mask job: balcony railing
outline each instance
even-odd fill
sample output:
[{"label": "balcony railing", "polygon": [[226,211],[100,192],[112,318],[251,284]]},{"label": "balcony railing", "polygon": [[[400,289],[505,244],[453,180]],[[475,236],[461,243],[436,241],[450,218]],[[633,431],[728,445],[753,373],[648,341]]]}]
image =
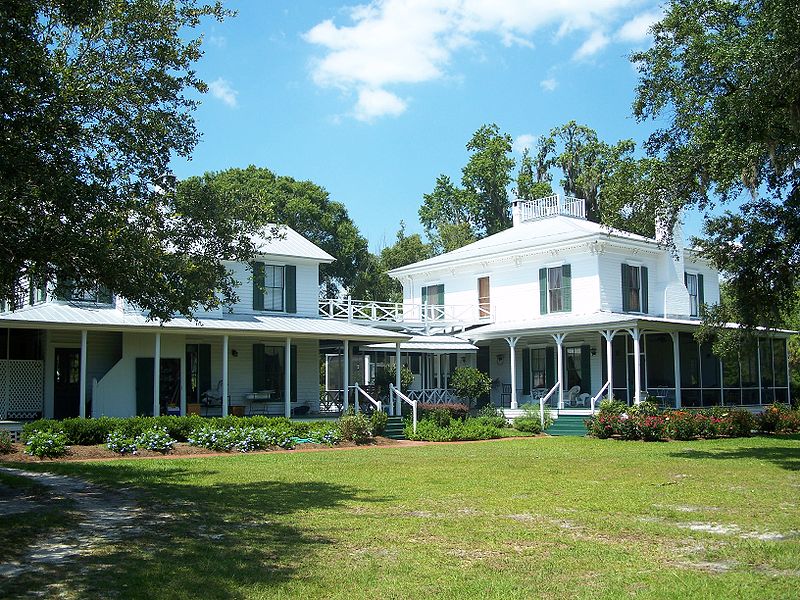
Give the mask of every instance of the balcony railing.
[{"label": "balcony railing", "polygon": [[395,303],[355,300],[347,298],[319,300],[319,313],[322,317],[341,320],[404,324],[412,326],[424,325],[433,326],[444,326],[492,321],[492,312],[484,305],[444,305],[408,303]]},{"label": "balcony railing", "polygon": [[562,199],[557,193],[553,195],[521,203],[519,210],[521,211],[520,218],[522,222],[535,220],[559,215],[585,219],[585,200],[577,198],[566,196]]}]

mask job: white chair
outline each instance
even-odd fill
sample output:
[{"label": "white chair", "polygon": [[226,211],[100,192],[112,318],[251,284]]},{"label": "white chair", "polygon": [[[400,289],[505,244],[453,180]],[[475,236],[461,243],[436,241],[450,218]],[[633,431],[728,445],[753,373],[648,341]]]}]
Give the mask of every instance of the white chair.
[{"label": "white chair", "polygon": [[565,407],[571,407],[577,403],[577,398],[581,390],[580,386],[576,385],[569,389],[567,393],[567,397],[565,401]]}]

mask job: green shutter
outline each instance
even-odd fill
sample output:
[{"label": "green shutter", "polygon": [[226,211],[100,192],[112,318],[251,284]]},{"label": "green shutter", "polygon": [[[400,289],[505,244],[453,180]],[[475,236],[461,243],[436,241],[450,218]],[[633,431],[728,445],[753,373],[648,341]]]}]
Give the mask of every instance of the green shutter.
[{"label": "green shutter", "polygon": [[264,264],[259,262],[254,262],[252,265],[253,289],[253,310],[262,311],[264,310]]},{"label": "green shutter", "polygon": [[591,393],[591,378],[590,349],[590,345],[581,345],[581,392]]},{"label": "green shutter", "polygon": [[540,301],[540,314],[544,315],[548,313],[547,292],[547,268],[540,268],[539,273]]},{"label": "green shutter", "polygon": [[622,302],[622,308],[623,312],[630,312],[630,279],[628,265],[623,263],[621,266],[621,280]]},{"label": "green shutter", "polygon": [[287,313],[297,313],[296,287],[296,266],[292,265],[287,265],[285,268],[285,305]]},{"label": "green shutter", "polygon": [[569,313],[572,309],[571,296],[571,265],[567,264],[562,266],[562,310]]},{"label": "green shutter", "polygon": [[523,370],[522,375],[523,391],[523,395],[527,395],[531,393],[531,372],[530,349],[524,348],[522,352],[522,366]]},{"label": "green shutter", "polygon": [[421,298],[422,304],[427,304],[428,300],[428,287],[426,286],[421,288]]},{"label": "green shutter", "polygon": [[704,278],[702,274],[697,274],[697,282],[698,304],[698,314],[701,316],[704,312],[702,308],[704,304]]},{"label": "green shutter", "polygon": [[252,391],[255,392],[265,389],[265,381],[266,377],[265,366],[265,359],[264,344],[253,344],[253,366],[252,370],[253,380],[253,387]]},{"label": "green shutter", "polygon": [[136,416],[153,416],[154,382],[154,358],[150,357],[136,357]]},{"label": "green shutter", "polygon": [[197,344],[198,358],[198,389],[201,394],[212,388],[211,375],[211,344]]},{"label": "green shutter", "polygon": [[556,371],[555,348],[549,345],[546,349],[546,366],[545,379],[548,390],[554,386],[556,382]]},{"label": "green shutter", "polygon": [[444,284],[440,284],[437,288],[437,304],[441,306],[442,305],[444,305]]},{"label": "green shutter", "polygon": [[649,292],[648,271],[647,267],[642,266],[640,269],[640,296],[641,312],[647,314],[649,311]]}]

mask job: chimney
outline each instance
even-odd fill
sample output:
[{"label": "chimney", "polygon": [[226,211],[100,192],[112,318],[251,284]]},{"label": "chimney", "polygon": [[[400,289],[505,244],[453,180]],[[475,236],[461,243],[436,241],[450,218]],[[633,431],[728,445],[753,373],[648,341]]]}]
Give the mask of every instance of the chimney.
[{"label": "chimney", "polygon": [[514,227],[518,226],[522,221],[522,207],[523,201],[515,197],[512,201],[512,223]]},{"label": "chimney", "polygon": [[674,223],[670,230],[670,221],[672,217],[670,213],[659,213],[656,218],[656,241],[665,247],[664,255],[666,280],[664,284],[664,315],[685,318],[689,316],[690,309],[688,292],[684,284],[684,253],[685,247],[682,224],[682,215],[680,211],[674,216]]}]

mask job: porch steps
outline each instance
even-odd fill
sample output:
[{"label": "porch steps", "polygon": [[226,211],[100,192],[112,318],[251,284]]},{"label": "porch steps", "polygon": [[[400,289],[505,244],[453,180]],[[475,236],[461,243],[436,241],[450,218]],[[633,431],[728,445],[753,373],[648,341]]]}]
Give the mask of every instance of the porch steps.
[{"label": "porch steps", "polygon": [[545,433],[554,436],[584,436],[588,433],[584,424],[585,416],[568,415],[562,415],[554,421],[552,426],[545,430]]},{"label": "porch steps", "polygon": [[404,425],[401,417],[397,416],[390,416],[385,429],[382,435],[388,438],[398,440],[402,440],[406,439],[404,435]]}]

